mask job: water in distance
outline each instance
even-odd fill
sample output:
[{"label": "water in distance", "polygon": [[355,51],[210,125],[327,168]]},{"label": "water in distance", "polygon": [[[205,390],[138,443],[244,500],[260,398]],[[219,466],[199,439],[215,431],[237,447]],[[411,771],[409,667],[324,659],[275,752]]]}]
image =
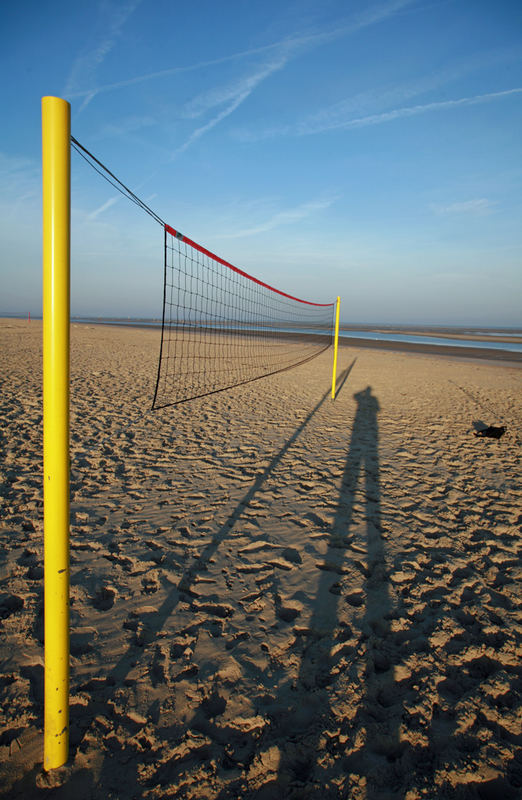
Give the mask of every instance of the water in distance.
[{"label": "water in distance", "polygon": [[[385,331],[359,330],[352,329],[339,331],[340,339],[356,339],[380,342],[391,342],[430,345],[440,347],[485,349],[506,351],[516,353],[522,353],[522,343],[493,341],[489,338],[497,335],[517,337],[522,333],[509,333],[498,330],[486,330],[476,331],[462,330],[462,336],[471,335],[480,335],[488,337],[487,341],[469,338],[450,338],[449,336],[439,337],[430,333],[423,335],[398,332],[394,330]],[[265,325],[239,324],[235,322],[227,322],[217,325],[205,325],[206,330],[210,328],[222,332],[229,330],[260,333],[267,332],[274,333],[278,332],[311,335],[331,335],[331,330],[322,327],[314,328],[303,328],[281,325]],[[99,318],[77,317],[70,320],[74,323],[100,324],[152,328],[161,328],[161,321],[156,319],[110,318]],[[199,328],[197,324],[178,323],[180,328]]]}]

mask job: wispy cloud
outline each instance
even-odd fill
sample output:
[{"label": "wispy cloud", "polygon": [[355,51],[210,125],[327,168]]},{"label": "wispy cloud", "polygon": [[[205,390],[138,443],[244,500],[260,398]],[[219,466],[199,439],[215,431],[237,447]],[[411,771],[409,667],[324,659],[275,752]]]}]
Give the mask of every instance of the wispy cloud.
[{"label": "wispy cloud", "polygon": [[234,103],[238,98],[247,97],[262,81],[286,65],[288,59],[281,55],[277,58],[272,59],[251,73],[225,85],[213,88],[200,94],[185,105],[181,112],[183,117],[193,119],[200,117],[217,107],[226,103]]},{"label": "wispy cloud", "polygon": [[0,151],[0,207],[5,218],[13,218],[20,214],[25,216],[28,208],[34,207],[35,203],[40,201],[41,195],[41,168],[39,164],[29,159],[6,155]]},{"label": "wispy cloud", "polygon": [[465,215],[482,216],[491,213],[494,209],[495,204],[486,198],[478,198],[465,201],[446,204],[432,204],[431,208],[436,214],[444,216]]},{"label": "wispy cloud", "polygon": [[370,125],[379,124],[401,118],[410,117],[429,112],[490,102],[502,98],[522,93],[522,87],[518,87],[503,91],[443,101],[434,102],[407,107],[400,108],[378,114],[370,115],[361,118],[350,120],[335,127],[348,128],[364,127]]},{"label": "wispy cloud", "polygon": [[460,98],[401,107],[377,113],[356,117],[350,117],[350,108],[357,102],[357,98],[347,101],[344,110],[348,111],[348,118],[343,118],[343,104],[337,104],[336,113],[326,111],[307,120],[292,126],[271,127],[264,130],[252,132],[248,131],[237,131],[236,136],[242,140],[253,141],[281,136],[306,136],[336,130],[346,130],[378,125],[388,122],[432,112],[447,110],[460,107],[488,103],[522,93],[522,87],[516,87],[506,90]]},{"label": "wispy cloud", "polygon": [[[124,198],[128,202],[128,197],[120,191],[118,194],[112,196],[97,208],[90,212],[82,215],[82,221],[87,222],[92,222],[98,219],[103,214],[118,203]],[[146,197],[143,202],[148,206],[157,197],[157,193],[154,192]],[[137,192],[141,190],[147,181],[154,176],[154,172],[152,175],[142,180],[136,189]]]},{"label": "wispy cloud", "polygon": [[131,116],[123,119],[119,118],[117,123],[109,123],[103,126],[98,133],[93,139],[112,138],[121,138],[137,132],[145,128],[156,125],[156,120],[148,114],[144,116]]},{"label": "wispy cloud", "polygon": [[28,181],[32,182],[38,174],[38,167],[36,163],[29,159],[24,157],[10,156],[0,151],[0,176],[2,179],[2,183],[7,182],[9,185],[11,182],[27,184]]},{"label": "wispy cloud", "polygon": [[[407,82],[390,86],[376,87],[353,95],[322,109],[294,127],[298,134],[305,135],[312,133],[333,130],[360,119],[366,120],[404,106],[415,98],[424,96],[463,78],[471,73],[489,68],[505,58],[505,54],[494,50],[451,65],[434,73],[430,73]],[[291,127],[283,130],[292,131]]]},{"label": "wispy cloud", "polygon": [[118,195],[110,198],[98,208],[91,212],[86,216],[86,220],[90,222],[94,221],[98,217],[114,205],[121,199],[122,195]]},{"label": "wispy cloud", "polygon": [[[411,5],[415,0],[391,0],[391,2],[383,3],[365,11],[351,20],[339,25],[334,29],[291,35],[275,42],[212,59],[201,61],[191,65],[177,66],[158,71],[148,72],[140,75],[114,82],[86,87],[79,84],[85,84],[88,74],[94,71],[93,68],[99,65],[115,43],[116,35],[110,35],[93,50],[77,59],[71,72],[65,92],[70,99],[84,98],[83,108],[98,94],[117,90],[141,83],[208,68],[273,52],[280,52],[282,48],[289,48],[296,51],[302,48],[324,44],[358,30],[380,22]],[[135,0],[130,6],[130,10],[114,32],[116,34],[141,0]],[[82,81],[77,79],[79,73]]]},{"label": "wispy cloud", "polygon": [[217,125],[236,110],[252,93],[259,85],[271,75],[283,68],[287,62],[287,58],[282,54],[280,57],[272,60],[247,76],[241,77],[237,82],[224,87],[216,88],[197,97],[186,107],[184,114],[190,118],[199,117],[225,103],[225,107],[203,125],[195,129],[181,146],[174,151],[173,158],[183,152],[198,139]]},{"label": "wispy cloud", "polygon": [[141,0],[132,0],[114,15],[107,34],[95,48],[77,57],[63,94],[70,98],[84,98],[78,113],[82,112],[99,93],[121,89],[135,84],[222,64],[230,61],[268,55],[268,60],[236,81],[207,91],[187,104],[181,115],[188,119],[197,119],[208,113],[217,111],[211,118],[194,130],[172,155],[174,159],[239,108],[258,86],[271,76],[282,69],[294,58],[304,51],[320,46],[380,22],[411,5],[414,0],[393,0],[373,6],[334,28],[302,33],[296,33],[274,43],[186,66],[179,66],[164,70],[152,72],[109,84],[93,86],[96,71],[115,44],[123,26]]},{"label": "wispy cloud", "polygon": [[305,34],[295,35],[282,40],[273,47],[274,54],[272,58],[252,73],[224,86],[216,87],[200,95],[189,103],[183,110],[183,116],[190,118],[197,118],[227,102],[226,107],[222,109],[206,123],[193,131],[183,144],[174,151],[173,158],[185,151],[198,139],[215,127],[239,108],[258,86],[271,76],[282,69],[293,59],[303,51],[329,42],[374,24],[380,22],[411,4],[412,0],[390,0],[392,1],[368,9],[348,22],[333,29]]},{"label": "wispy cloud", "polygon": [[[109,6],[109,20],[105,23],[105,33],[94,47],[87,49],[76,57],[70,72],[63,94],[67,97],[79,96],[78,91],[81,87],[94,81],[97,69],[103,62],[115,45],[127,20],[134,12],[142,0],[128,0],[128,2]],[[84,99],[78,113],[82,112],[97,94],[97,89],[90,88],[83,91],[81,95]]]},{"label": "wispy cloud", "polygon": [[235,53],[230,55],[203,61],[190,65],[182,66],[178,66],[154,72],[148,72],[141,75],[112,83],[99,85],[88,89],[76,90],[70,92],[68,96],[72,99],[81,98],[86,98],[90,96],[117,90],[141,83],[173,76],[177,74],[186,73],[221,65],[229,62],[263,54],[276,49],[282,44],[278,42],[272,44]]},{"label": "wispy cloud", "polygon": [[215,238],[228,239],[236,239],[255,235],[269,231],[281,226],[294,224],[319,212],[330,207],[339,197],[335,197],[325,198],[301,204],[293,208],[284,210],[274,214],[264,221],[250,227],[226,233],[216,235]]}]

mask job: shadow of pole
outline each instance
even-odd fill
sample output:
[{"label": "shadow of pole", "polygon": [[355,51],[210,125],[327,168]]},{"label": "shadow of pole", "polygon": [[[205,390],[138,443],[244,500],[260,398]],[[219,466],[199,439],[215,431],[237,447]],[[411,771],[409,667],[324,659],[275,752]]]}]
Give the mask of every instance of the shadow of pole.
[{"label": "shadow of pole", "polygon": [[[383,738],[376,730],[386,712],[386,704],[392,691],[393,669],[385,654],[389,625],[387,618],[391,609],[389,588],[387,582],[381,528],[377,415],[379,410],[378,402],[369,387],[354,395],[357,407],[351,432],[349,449],[343,473],[338,505],[320,575],[307,635],[303,636],[302,653],[292,706],[288,706],[288,692],[279,698],[280,709],[270,738],[280,740],[282,752],[277,777],[273,785],[274,797],[300,798],[301,788],[292,788],[297,783],[306,786],[306,798],[348,797],[339,793],[339,785],[327,787],[327,773],[342,775],[346,772],[358,773],[367,783],[367,800],[377,799],[379,790],[389,785],[382,782],[382,770],[373,771],[382,754],[387,765],[396,752],[398,731],[388,731]],[[359,481],[364,482],[366,541],[367,565],[357,562],[365,577],[365,608],[363,617],[358,618],[366,651],[364,695],[359,713],[354,714],[355,722],[366,729],[365,742],[360,752],[345,758],[354,742],[343,745],[333,735],[330,739],[330,753],[320,749],[325,732],[340,728],[332,706],[328,687],[336,683],[340,672],[338,664],[342,647],[335,647],[337,655],[331,656],[332,649],[351,636],[350,626],[339,623],[339,605],[344,599],[358,606],[362,604],[362,593],[343,598],[342,576],[347,559],[346,552],[353,540],[350,535]],[[353,720],[341,726],[341,733],[353,736]],[[332,760],[338,760],[337,768],[332,768]],[[347,646],[353,657],[356,648]]]},{"label": "shadow of pole", "polygon": [[[299,426],[281,449],[271,460],[267,467],[259,475],[222,526],[189,569],[184,574],[178,585],[178,590],[190,593],[190,586],[193,582],[196,575],[205,570],[206,566],[219,546],[226,538],[240,518],[242,514],[283,459],[329,396],[331,391],[327,391]],[[348,368],[339,375],[337,392],[339,392],[356,362],[355,358]]]},{"label": "shadow of pole", "polygon": [[[210,560],[221,544],[225,541],[245,510],[313,418],[330,395],[329,389],[296,429],[292,435],[257,478],[195,561],[183,574],[177,586],[173,588],[155,614],[148,619],[149,631],[154,634],[145,648],[148,652],[163,629],[169,617],[182,599],[192,594],[191,588],[200,573],[205,571]],[[86,730],[90,721],[98,712],[97,707],[98,703],[106,703],[114,693],[116,687],[124,682],[132,668],[136,666],[136,661],[144,652],[143,648],[133,643],[119,659],[105,679],[101,692],[103,696],[92,700],[83,713],[82,730]],[[337,383],[338,393],[355,364],[355,360],[340,374]]]}]

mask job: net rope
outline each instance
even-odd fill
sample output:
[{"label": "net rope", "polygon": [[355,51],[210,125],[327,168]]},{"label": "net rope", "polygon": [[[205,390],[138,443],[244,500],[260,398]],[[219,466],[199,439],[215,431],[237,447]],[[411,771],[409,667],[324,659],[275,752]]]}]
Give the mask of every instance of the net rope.
[{"label": "net rope", "polygon": [[225,390],[292,368],[313,358],[328,348],[332,344],[335,303],[320,304],[302,300],[272,287],[230,264],[165,224],[165,256],[164,299],[161,350],[153,408],[161,408]]},{"label": "net rope", "polygon": [[228,389],[293,368],[317,356],[332,345],[335,303],[321,304],[303,300],[281,291],[239,269],[169,226],[145,203],[77,140],[71,136],[71,146],[100,176],[164,228],[164,289],[161,343],[152,409],[164,408]]}]

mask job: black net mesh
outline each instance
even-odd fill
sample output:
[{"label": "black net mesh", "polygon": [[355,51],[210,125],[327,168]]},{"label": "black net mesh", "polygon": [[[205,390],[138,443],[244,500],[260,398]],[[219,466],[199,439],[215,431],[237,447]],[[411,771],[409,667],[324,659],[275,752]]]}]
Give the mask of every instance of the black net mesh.
[{"label": "black net mesh", "polygon": [[165,225],[165,273],[162,339],[157,382],[153,405],[157,409],[214,393],[288,369],[311,359],[329,347],[332,341],[335,304],[321,305],[300,300],[279,291],[249,276]]}]

